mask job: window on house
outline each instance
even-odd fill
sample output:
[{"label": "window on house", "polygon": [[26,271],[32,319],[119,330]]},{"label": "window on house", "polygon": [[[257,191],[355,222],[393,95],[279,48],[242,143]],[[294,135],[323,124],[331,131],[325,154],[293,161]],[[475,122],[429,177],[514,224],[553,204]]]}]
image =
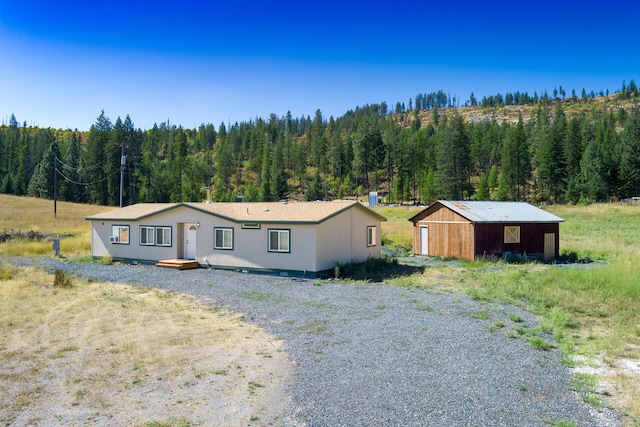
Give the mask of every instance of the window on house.
[{"label": "window on house", "polygon": [[153,245],[155,244],[154,233],[154,227],[142,226],[140,228],[140,244],[143,245]]},{"label": "window on house", "polygon": [[161,246],[171,246],[171,227],[156,227],[155,229],[156,241],[156,245]]},{"label": "window on house", "polygon": [[129,244],[129,225],[112,225],[112,229],[110,239],[110,243],[125,244]]},{"label": "window on house", "polygon": [[269,246],[268,247],[269,252],[290,252],[290,230],[274,229],[270,229],[268,233]]},{"label": "window on house", "polygon": [[504,229],[504,243],[520,243],[520,226],[505,226]]},{"label": "window on house", "polygon": [[218,249],[233,250],[233,228],[214,228],[214,249]]},{"label": "window on house", "polygon": [[371,226],[367,227],[367,246],[376,246],[378,241],[377,236],[377,227],[375,226]]},{"label": "window on house", "polygon": [[140,244],[148,246],[171,246],[171,227],[140,226]]}]

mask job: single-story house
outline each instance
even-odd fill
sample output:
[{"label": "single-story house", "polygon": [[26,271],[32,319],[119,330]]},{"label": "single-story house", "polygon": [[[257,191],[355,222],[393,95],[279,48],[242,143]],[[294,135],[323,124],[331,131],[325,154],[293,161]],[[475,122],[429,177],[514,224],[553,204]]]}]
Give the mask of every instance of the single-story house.
[{"label": "single-story house", "polygon": [[92,224],[92,257],[106,257],[127,262],[154,263],[163,260],[177,259],[196,260],[199,266],[298,275],[317,276],[332,270],[337,263],[360,262],[370,258],[379,258],[381,253],[380,224],[385,218],[357,201],[338,202],[204,203],[149,203],[129,206],[86,217]]},{"label": "single-story house", "polygon": [[484,257],[501,257],[510,254],[517,254],[553,260],[559,256],[559,223],[565,220],[524,202],[462,201],[450,201],[438,200],[409,219],[414,225],[414,254],[444,257],[452,257],[472,260]]}]

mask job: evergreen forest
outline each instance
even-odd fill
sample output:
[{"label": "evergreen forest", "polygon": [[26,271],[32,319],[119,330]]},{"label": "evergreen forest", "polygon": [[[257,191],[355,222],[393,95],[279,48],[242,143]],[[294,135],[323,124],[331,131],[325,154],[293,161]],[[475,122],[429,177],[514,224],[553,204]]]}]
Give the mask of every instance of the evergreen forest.
[{"label": "evergreen forest", "polygon": [[640,114],[638,89],[633,80],[614,93],[566,92],[561,86],[550,94],[506,93],[478,99],[473,94],[463,103],[442,92],[423,94],[389,108],[385,102],[356,108],[339,117],[325,117],[319,109],[313,117],[271,116],[239,123],[203,124],[195,130],[164,122],[145,130],[136,128],[130,116],[113,121],[102,111],[88,131],[64,130],[21,125],[14,115],[0,127],[0,193],[114,206],[146,202],[173,202],[204,201],[208,193],[213,201],[328,200],[361,197],[374,190],[384,203],[427,204],[438,199],[524,201],[535,203],[585,203],[618,200],[640,195]]}]

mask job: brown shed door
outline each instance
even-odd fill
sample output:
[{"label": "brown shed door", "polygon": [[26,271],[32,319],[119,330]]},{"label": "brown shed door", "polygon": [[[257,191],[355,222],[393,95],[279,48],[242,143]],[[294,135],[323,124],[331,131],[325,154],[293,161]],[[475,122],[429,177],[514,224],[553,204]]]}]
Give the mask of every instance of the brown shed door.
[{"label": "brown shed door", "polygon": [[551,260],[555,259],[556,250],[555,243],[555,233],[544,233],[544,260]]}]

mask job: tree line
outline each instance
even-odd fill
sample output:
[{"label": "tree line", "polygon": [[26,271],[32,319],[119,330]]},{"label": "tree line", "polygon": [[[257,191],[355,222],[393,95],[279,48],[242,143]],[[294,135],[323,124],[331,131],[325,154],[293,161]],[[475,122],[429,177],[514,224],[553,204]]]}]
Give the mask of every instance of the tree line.
[{"label": "tree line", "polygon": [[[554,91],[554,97],[540,97],[527,108],[513,120],[500,120],[492,113],[481,120],[464,119],[465,108],[456,107],[457,101],[441,92],[417,96],[408,109],[398,104],[393,112],[384,103],[355,108],[336,118],[325,118],[319,109],[313,117],[272,116],[231,124],[204,124],[193,130],[164,121],[147,130],[137,129],[129,116],[111,121],[102,111],[88,132],[21,126],[12,114],[8,124],[0,126],[0,189],[2,193],[50,198],[68,201],[116,206],[120,203],[202,201],[210,190],[213,201],[275,201],[285,199],[323,200],[361,196],[375,190],[388,203],[429,203],[437,199],[511,200],[538,203],[576,203],[620,199],[640,195],[640,112],[635,106],[639,91],[633,81],[599,104],[594,97],[564,99],[564,90]],[[516,98],[512,95],[481,104],[483,108],[497,109]],[[588,106],[579,110],[572,109],[576,102]]]}]

